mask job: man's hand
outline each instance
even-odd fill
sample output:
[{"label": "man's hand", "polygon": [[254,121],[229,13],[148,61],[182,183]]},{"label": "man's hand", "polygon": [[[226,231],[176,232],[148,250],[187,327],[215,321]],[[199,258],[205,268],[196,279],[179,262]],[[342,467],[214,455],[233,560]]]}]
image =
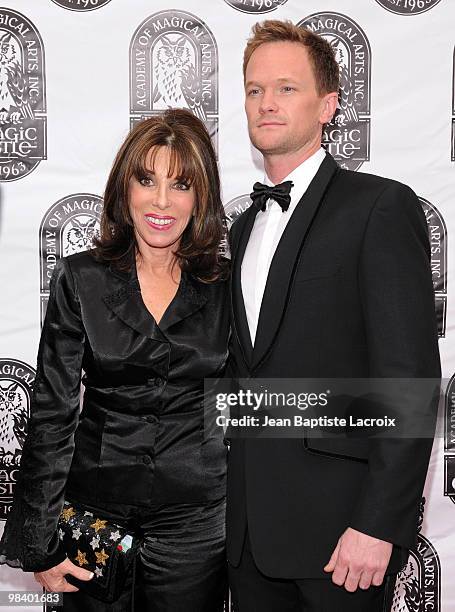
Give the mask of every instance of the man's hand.
[{"label": "man's hand", "polygon": [[34,574],[35,580],[43,586],[48,592],[74,592],[79,590],[79,589],[65,580],[65,574],[70,574],[81,580],[90,580],[94,574],[86,570],[75,565],[67,558],[64,561],[50,569],[42,572],[35,572]]},{"label": "man's hand", "polygon": [[347,528],[340,538],[328,564],[324,567],[324,571],[333,572],[331,581],[340,586],[344,585],[346,591],[353,592],[358,588],[367,589],[372,585],[377,586],[381,585],[391,556],[393,545],[388,542],[375,538],[351,528]]}]

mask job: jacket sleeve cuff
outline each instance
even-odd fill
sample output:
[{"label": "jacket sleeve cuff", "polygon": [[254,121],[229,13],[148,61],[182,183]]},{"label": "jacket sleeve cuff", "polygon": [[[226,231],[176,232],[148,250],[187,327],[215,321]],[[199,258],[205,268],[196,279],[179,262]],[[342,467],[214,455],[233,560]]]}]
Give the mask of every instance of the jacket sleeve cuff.
[{"label": "jacket sleeve cuff", "polygon": [[42,560],[34,559],[29,563],[27,559],[24,559],[23,571],[28,572],[42,572],[51,569],[65,560],[67,556],[62,544],[59,539],[56,532],[49,545],[49,552],[45,555],[43,555]]}]

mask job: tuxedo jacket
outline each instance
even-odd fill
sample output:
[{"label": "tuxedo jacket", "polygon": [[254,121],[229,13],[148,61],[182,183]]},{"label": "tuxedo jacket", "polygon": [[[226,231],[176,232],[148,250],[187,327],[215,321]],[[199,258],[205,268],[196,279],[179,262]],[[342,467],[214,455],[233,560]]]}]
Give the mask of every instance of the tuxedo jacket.
[{"label": "tuxedo jacket", "polygon": [[[204,378],[221,374],[228,356],[229,312],[227,306],[227,282],[203,283],[183,271],[178,291],[158,325],[144,305],[134,263],[130,272],[122,272],[107,264],[97,262],[87,251],[59,260],[52,278],[49,302],[41,337],[28,432],[22,455],[21,470],[0,548],[0,562],[10,562],[32,572],[46,569],[65,559],[56,532],[57,521],[65,498],[97,508],[102,518],[128,522],[134,521],[138,508],[150,509],[161,504],[201,503],[225,497],[226,455],[222,429],[204,432]],[[80,413],[80,386],[82,371],[85,390],[82,410]]]},{"label": "tuxedo jacket", "polygon": [[[376,176],[342,170],[328,153],[317,173],[293,213],[274,254],[267,279],[253,349],[247,323],[241,285],[242,261],[257,211],[253,205],[238,218],[231,229],[232,282],[231,305],[233,330],[230,351],[229,376],[244,378],[440,378],[440,365],[426,220],[416,195],[405,185]],[[396,572],[406,560],[407,550],[415,545],[420,502],[432,445],[432,438],[396,439],[311,438],[304,435],[299,439],[274,439],[232,438],[228,463],[227,544],[229,562],[238,565],[247,526],[256,563],[267,576],[286,578],[314,578],[331,577],[322,571],[345,528],[350,527],[396,545],[387,571]],[[436,398],[425,407],[430,423],[435,424],[438,403]]]}]

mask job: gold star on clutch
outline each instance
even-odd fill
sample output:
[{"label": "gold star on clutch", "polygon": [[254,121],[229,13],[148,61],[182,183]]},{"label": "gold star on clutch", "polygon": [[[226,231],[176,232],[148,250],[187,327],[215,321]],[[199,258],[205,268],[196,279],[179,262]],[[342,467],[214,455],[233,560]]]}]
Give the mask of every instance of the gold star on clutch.
[{"label": "gold star on clutch", "polygon": [[105,529],[107,520],[102,520],[98,518],[97,518],[95,522],[90,525],[90,527],[94,528],[96,532],[97,532],[102,529]]},{"label": "gold star on clutch", "polygon": [[72,507],[68,507],[68,508],[63,509],[61,513],[61,518],[66,522],[68,522],[70,518],[76,514],[73,508]]},{"label": "gold star on clutch", "polygon": [[95,551],[96,558],[96,562],[97,564],[99,563],[103,565],[106,565],[105,561],[109,558],[109,555],[105,553],[104,548],[102,551],[98,552]]},{"label": "gold star on clutch", "polygon": [[81,552],[78,548],[78,553],[75,559],[79,564],[79,566],[83,566],[84,564],[88,564],[88,562],[86,559],[86,553]]}]

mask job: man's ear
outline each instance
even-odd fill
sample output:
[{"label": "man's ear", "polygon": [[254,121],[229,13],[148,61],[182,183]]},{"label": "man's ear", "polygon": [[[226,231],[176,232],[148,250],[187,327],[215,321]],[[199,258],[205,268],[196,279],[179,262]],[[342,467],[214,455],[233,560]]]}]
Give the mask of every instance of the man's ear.
[{"label": "man's ear", "polygon": [[325,124],[330,123],[337,109],[338,105],[338,94],[334,91],[323,96],[323,104],[321,113],[320,118],[320,123],[324,125]]}]

